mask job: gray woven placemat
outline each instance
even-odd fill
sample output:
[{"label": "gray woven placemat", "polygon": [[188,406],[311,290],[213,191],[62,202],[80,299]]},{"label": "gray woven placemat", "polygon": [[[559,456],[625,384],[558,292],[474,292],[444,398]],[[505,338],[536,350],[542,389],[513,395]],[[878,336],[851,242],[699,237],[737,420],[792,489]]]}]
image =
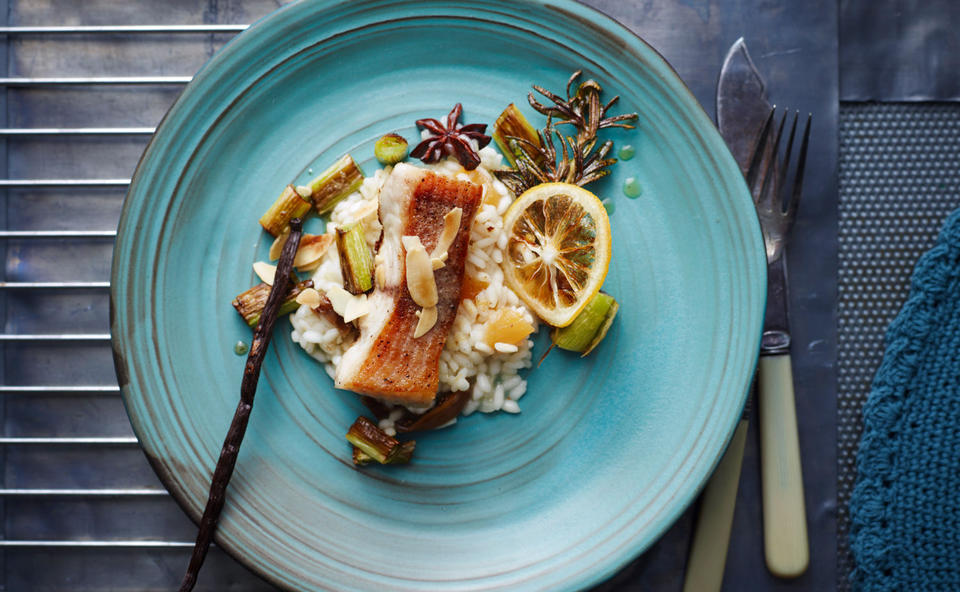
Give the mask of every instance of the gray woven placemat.
[{"label": "gray woven placemat", "polygon": [[883,334],[907,297],[910,275],[919,256],[931,247],[942,222],[951,211],[960,206],[960,103],[842,103],[840,111],[839,216],[839,302],[838,499],[839,571],[841,592],[850,589],[848,577],[852,566],[847,539],[849,524],[847,504],[856,476],[855,458],[862,428],[860,411],[883,353]]}]

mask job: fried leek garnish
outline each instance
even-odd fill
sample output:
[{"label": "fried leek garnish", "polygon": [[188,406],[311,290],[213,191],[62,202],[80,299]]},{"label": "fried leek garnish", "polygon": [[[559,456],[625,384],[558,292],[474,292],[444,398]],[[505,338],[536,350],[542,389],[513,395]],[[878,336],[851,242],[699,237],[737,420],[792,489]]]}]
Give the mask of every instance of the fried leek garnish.
[{"label": "fried leek garnish", "polygon": [[373,256],[364,236],[363,224],[359,221],[336,229],[336,242],[339,254],[340,264],[345,289],[352,294],[357,295],[365,293],[373,288]]},{"label": "fried leek garnish", "polygon": [[556,329],[552,333],[553,343],[562,349],[581,353],[581,357],[588,355],[605,337],[618,311],[619,305],[613,297],[603,292],[599,292],[584,308],[568,326]]},{"label": "fried leek garnish", "polygon": [[289,227],[290,220],[294,218],[302,218],[308,214],[313,204],[309,195],[305,196],[300,193],[297,187],[291,184],[286,186],[283,191],[259,221],[262,227],[273,236],[277,237],[284,233]]},{"label": "fried leek garnish", "polygon": [[328,213],[340,201],[358,189],[363,181],[363,172],[350,155],[346,154],[318,176],[305,185],[288,185],[259,221],[262,227],[274,237],[278,237],[288,230],[291,218],[304,218],[310,211],[312,206],[321,215]]},{"label": "fried leek garnish", "polygon": [[[231,303],[247,324],[252,328],[257,326],[271,289],[271,284],[261,283],[240,294]],[[314,287],[312,280],[305,280],[292,286],[285,295],[278,310],[278,317],[295,311],[299,305],[297,298],[303,290]]]},{"label": "fried leek garnish", "polygon": [[332,210],[337,203],[358,189],[362,183],[364,175],[359,166],[349,154],[346,154],[307,185],[311,188],[311,198],[318,214],[323,215]]},{"label": "fried leek garnish", "polygon": [[499,116],[495,122],[493,128],[492,136],[497,145],[512,167],[518,154],[514,150],[521,150],[515,143],[512,147],[510,138],[520,138],[536,146],[540,145],[538,133],[514,103],[510,103]]},{"label": "fried leek garnish", "polygon": [[416,445],[415,441],[400,442],[387,434],[375,424],[365,417],[359,416],[346,434],[346,438],[355,448],[353,455],[354,463],[358,465],[366,464],[368,458],[382,464],[403,464],[409,462]]},{"label": "fried leek garnish", "polygon": [[405,138],[395,133],[391,133],[385,135],[376,141],[374,148],[374,153],[377,160],[384,165],[393,165],[405,159],[408,152],[408,144]]}]

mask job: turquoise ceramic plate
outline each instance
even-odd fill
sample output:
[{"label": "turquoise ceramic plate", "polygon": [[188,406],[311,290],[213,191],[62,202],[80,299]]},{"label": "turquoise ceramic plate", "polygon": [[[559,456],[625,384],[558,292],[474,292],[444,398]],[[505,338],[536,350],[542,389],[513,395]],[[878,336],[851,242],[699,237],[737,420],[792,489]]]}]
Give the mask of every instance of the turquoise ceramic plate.
[{"label": "turquoise ceramic plate", "polygon": [[[281,321],[267,358],[252,417],[216,539],[229,552],[274,583],[296,589],[417,590],[574,590],[604,579],[653,542],[689,504],[718,459],[742,407],[757,349],[764,299],[765,266],[758,225],[739,170],[703,111],[663,58],[628,30],[589,8],[570,2],[304,2],[287,6],[239,36],[206,65],[168,113],[136,171],[120,223],[113,269],[113,338],[122,393],[136,433],[163,482],[194,519],[200,514],[215,461],[238,397],[243,361],[232,348],[251,334],[230,306],[232,297],[254,283],[250,262],[264,258],[270,241],[255,222],[283,186],[349,151],[373,171],[372,142],[385,132],[398,131],[413,139],[415,118],[444,115],[455,102],[463,102],[466,120],[490,122],[512,100],[522,105],[532,83],[560,90],[571,72],[581,68],[622,99],[620,109],[640,112],[638,129],[609,135],[620,145],[634,144],[637,154],[594,190],[613,201],[614,256],[605,288],[622,302],[619,318],[601,348],[585,360],[557,351],[531,373],[521,415],[473,415],[452,428],[420,437],[415,462],[405,467],[353,469],[343,433],[363,409],[355,395],[334,390],[324,370],[290,341],[288,320]],[[640,199],[628,200],[619,189],[630,175],[643,186]]]}]

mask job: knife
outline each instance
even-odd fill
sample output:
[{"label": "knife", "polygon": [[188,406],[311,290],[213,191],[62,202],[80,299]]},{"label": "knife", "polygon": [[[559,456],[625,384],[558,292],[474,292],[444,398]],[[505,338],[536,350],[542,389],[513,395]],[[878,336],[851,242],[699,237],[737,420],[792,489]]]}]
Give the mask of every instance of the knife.
[{"label": "knife", "polygon": [[[805,507],[790,353],[790,339],[788,318],[786,261],[781,252],[768,261],[768,279],[767,302],[758,370],[758,419],[761,435],[761,462],[765,558],[769,571],[779,577],[797,577],[806,570],[809,560]],[[721,72],[717,93],[718,128],[745,174],[749,164],[746,160],[753,150],[758,133],[772,109],[766,97],[764,82],[753,63],[741,37],[730,49]],[[765,158],[773,158],[776,147],[768,141]],[[779,191],[780,187],[770,186],[768,191]]]},{"label": "knife", "polygon": [[[750,419],[751,393],[730,444],[703,492],[685,573],[684,592],[715,592],[721,589],[742,463],[743,453]],[[730,48],[723,62],[717,88],[717,121],[722,136],[745,176],[760,132],[772,108],[766,98],[765,85],[750,57],[744,39],[740,38]],[[786,467],[796,466],[797,478],[785,484],[791,489],[799,492],[799,520],[803,532],[788,537],[797,543],[793,545],[781,545],[779,533],[770,534],[770,529],[782,528],[777,518],[769,518],[765,502],[765,552],[768,566],[775,575],[798,575],[805,569],[806,559],[790,560],[796,555],[792,548],[806,548],[805,512],[803,505],[802,483],[799,478],[799,454],[796,446],[795,463],[785,462]],[[770,475],[775,468],[774,460],[788,459],[792,455],[775,453],[776,444],[767,446],[763,474]],[[769,378],[778,374],[761,370],[761,380],[768,379],[763,385],[763,392],[770,392]],[[791,384],[789,410],[793,412],[794,435],[796,427]],[[765,487],[764,498],[779,496],[773,489]],[[786,319],[784,298],[785,286],[781,286],[780,302],[784,304],[782,319]],[[765,158],[773,157],[774,146],[766,147]],[[770,414],[772,407],[768,404],[764,412]],[[787,528],[786,532],[796,532],[797,528]],[[794,495],[787,498],[793,502],[798,498]],[[790,386],[791,380],[787,376],[784,382]],[[778,515],[786,515],[787,510],[781,510]],[[766,366],[762,359],[759,366]]]}]

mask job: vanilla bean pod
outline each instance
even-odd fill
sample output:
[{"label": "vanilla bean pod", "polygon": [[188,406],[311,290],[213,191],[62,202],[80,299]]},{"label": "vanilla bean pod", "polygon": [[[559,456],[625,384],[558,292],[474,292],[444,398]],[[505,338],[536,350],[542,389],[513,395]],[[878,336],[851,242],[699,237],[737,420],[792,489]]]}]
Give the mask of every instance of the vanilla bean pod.
[{"label": "vanilla bean pod", "polygon": [[302,224],[300,218],[294,218],[290,223],[291,232],[283,248],[278,263],[273,285],[256,328],[244,370],[241,386],[240,399],[226,436],[213,475],[207,502],[200,523],[197,537],[186,573],[179,588],[180,592],[188,592],[193,589],[200,569],[208,551],[225,499],[226,488],[232,475],[251,412],[261,368],[269,343],[279,309],[289,288],[294,257],[298,248],[302,230]]}]

